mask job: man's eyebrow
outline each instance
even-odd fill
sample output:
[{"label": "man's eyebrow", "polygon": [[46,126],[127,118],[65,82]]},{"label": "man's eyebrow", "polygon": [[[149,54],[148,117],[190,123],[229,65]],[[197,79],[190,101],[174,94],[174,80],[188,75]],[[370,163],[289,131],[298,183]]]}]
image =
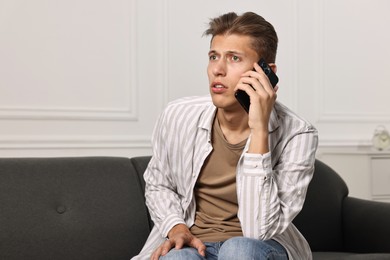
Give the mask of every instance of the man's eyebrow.
[{"label": "man's eyebrow", "polygon": [[226,54],[233,55],[235,55],[246,56],[244,52],[237,51],[233,50],[229,51],[227,51]]},{"label": "man's eyebrow", "polygon": [[[225,54],[230,55],[236,55],[245,56],[247,55],[243,52],[232,50],[230,51],[226,51]],[[215,50],[211,50],[207,53],[210,55],[214,54],[219,53],[219,52]]]},{"label": "man's eyebrow", "polygon": [[210,50],[208,53],[209,56],[213,54],[214,54],[218,53],[214,50]]}]

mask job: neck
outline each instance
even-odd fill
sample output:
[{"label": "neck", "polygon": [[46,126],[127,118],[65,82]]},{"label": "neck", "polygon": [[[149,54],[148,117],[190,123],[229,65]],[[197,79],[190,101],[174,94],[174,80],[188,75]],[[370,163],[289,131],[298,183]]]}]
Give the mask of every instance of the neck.
[{"label": "neck", "polygon": [[217,117],[222,131],[227,141],[232,144],[236,144],[242,141],[248,137],[250,133],[250,129],[248,125],[248,114],[244,110],[231,112],[224,110],[219,108],[217,112]]}]

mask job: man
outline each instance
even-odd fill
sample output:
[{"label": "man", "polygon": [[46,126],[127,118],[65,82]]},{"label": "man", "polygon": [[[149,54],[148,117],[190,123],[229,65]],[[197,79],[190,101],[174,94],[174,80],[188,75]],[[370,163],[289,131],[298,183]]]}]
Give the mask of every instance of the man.
[{"label": "man", "polygon": [[[277,88],[272,87],[269,80],[257,62],[262,56],[276,73],[275,59],[278,39],[273,26],[256,13],[245,13],[240,16],[232,12],[210,20],[210,28],[204,33],[212,36],[210,47],[208,70],[210,97],[186,98],[170,103],[157,122],[153,136],[153,155],[144,176],[146,183],[146,202],[155,225],[141,253],[134,259],[255,259],[311,259],[311,252],[307,242],[291,222],[301,210],[314,169],[314,162],[318,139],[315,128],[275,100]],[[243,90],[249,95],[251,104],[248,114],[235,99],[236,90]]]}]

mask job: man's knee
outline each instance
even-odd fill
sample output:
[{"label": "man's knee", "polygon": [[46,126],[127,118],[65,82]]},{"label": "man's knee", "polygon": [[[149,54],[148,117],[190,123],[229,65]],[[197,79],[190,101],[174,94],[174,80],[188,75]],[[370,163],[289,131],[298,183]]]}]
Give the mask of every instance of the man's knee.
[{"label": "man's knee", "polygon": [[162,256],[158,259],[163,260],[181,260],[185,259],[192,260],[201,260],[206,259],[200,255],[195,248],[185,247],[185,248],[179,249],[172,249],[164,256]]},{"label": "man's knee", "polygon": [[246,253],[245,254],[244,250],[247,251],[248,247],[249,245],[250,247],[250,242],[248,245],[248,239],[243,237],[234,237],[225,241],[221,247],[219,253],[219,259],[249,259],[245,257]]},{"label": "man's knee", "polygon": [[219,254],[219,259],[223,260],[227,259],[231,260],[256,259],[287,259],[287,255],[281,246],[282,251],[278,250],[278,248],[273,247],[272,243],[268,243],[267,241],[262,241],[254,239],[242,237],[234,237],[224,242],[220,249]]}]

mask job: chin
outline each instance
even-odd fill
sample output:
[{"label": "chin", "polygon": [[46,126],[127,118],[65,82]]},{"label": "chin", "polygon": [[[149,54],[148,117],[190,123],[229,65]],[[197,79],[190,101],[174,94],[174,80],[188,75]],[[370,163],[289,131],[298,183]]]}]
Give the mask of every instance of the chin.
[{"label": "chin", "polygon": [[219,108],[219,107],[223,107],[226,102],[227,104],[227,98],[220,95],[216,95],[212,93],[211,95],[212,101],[215,106]]},{"label": "chin", "polygon": [[236,106],[239,105],[235,98],[233,100],[225,97],[219,96],[211,95],[213,104],[219,109],[228,110],[234,110],[238,107]]}]

